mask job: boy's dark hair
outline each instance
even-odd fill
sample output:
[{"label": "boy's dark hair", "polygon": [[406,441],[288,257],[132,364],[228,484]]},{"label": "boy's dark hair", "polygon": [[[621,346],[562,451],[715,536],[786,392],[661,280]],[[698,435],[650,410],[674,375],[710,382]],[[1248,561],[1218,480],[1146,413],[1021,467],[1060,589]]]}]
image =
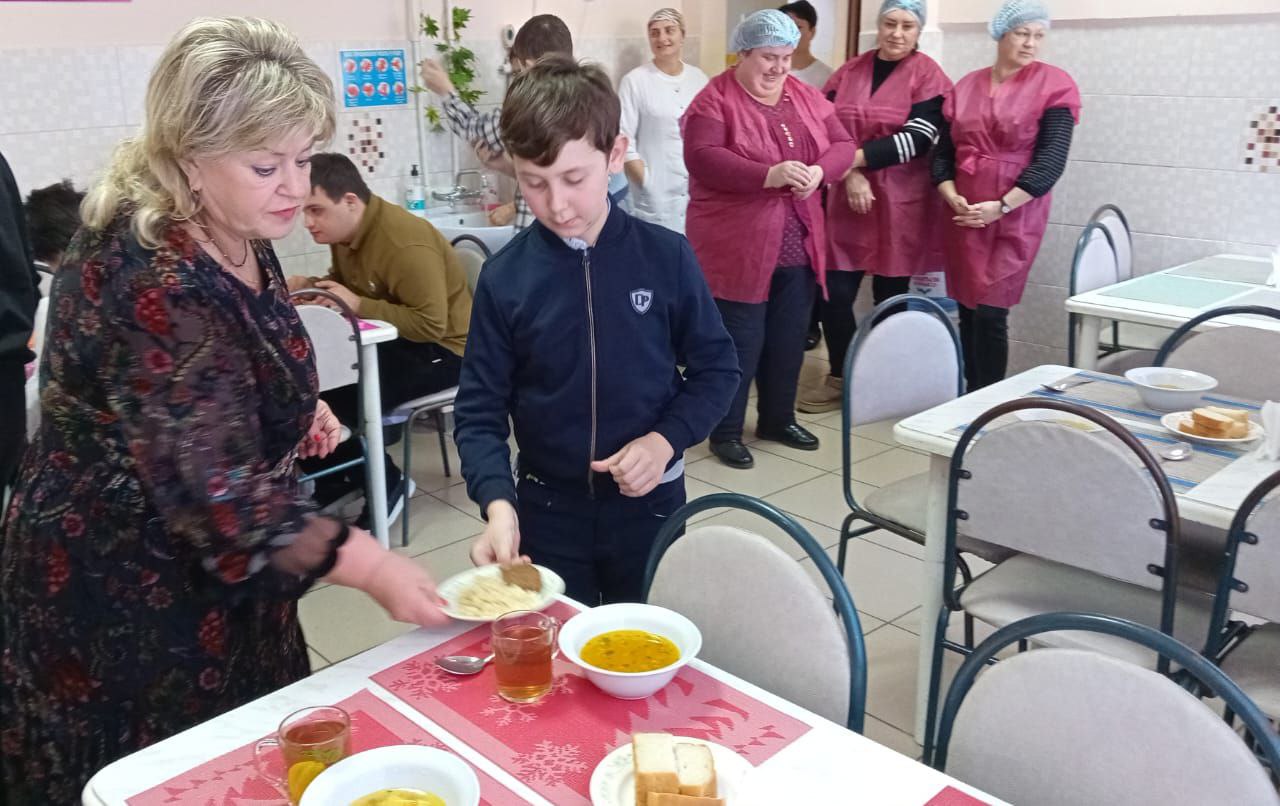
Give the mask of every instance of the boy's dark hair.
[{"label": "boy's dark hair", "polygon": [[81,225],[80,206],[85,194],[75,189],[70,180],[65,179],[61,182],[30,191],[25,201],[25,211],[34,259],[51,264],[65,251],[72,238]]},{"label": "boy's dark hair", "polygon": [[553,163],[566,142],[584,138],[598,150],[606,154],[611,151],[619,132],[620,118],[620,102],[606,73],[597,64],[580,64],[565,55],[555,54],[543,58],[513,80],[503,103],[499,125],[506,148],[513,155],[545,167]]},{"label": "boy's dark hair", "polygon": [[344,155],[336,153],[316,153],[310,159],[310,178],[312,189],[320,188],[334,202],[340,201],[346,193],[352,193],[362,202],[367,204],[371,197],[371,191],[353,162]]},{"label": "boy's dark hair", "polygon": [[525,61],[534,61],[548,55],[556,53],[572,58],[573,52],[572,36],[567,26],[559,17],[549,14],[541,14],[533,17],[522,25],[515,36],[510,49],[510,58]]},{"label": "boy's dark hair", "polygon": [[786,14],[791,15],[807,22],[811,30],[816,28],[818,20],[816,9],[811,3],[806,0],[798,0],[798,2],[788,3],[778,7],[778,10]]}]

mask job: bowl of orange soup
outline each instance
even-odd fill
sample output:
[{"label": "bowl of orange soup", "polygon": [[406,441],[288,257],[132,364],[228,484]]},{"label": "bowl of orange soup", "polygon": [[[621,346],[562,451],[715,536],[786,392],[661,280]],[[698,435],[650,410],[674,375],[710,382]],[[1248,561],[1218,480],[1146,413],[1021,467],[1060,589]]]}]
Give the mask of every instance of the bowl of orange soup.
[{"label": "bowl of orange soup", "polygon": [[702,641],[701,633],[693,622],[675,611],[649,604],[622,603],[602,606],[586,610],[568,620],[559,631],[559,648],[566,658],[583,669],[587,678],[604,692],[622,699],[640,699],[650,696],[669,683],[681,667],[698,655]]},{"label": "bowl of orange soup", "polygon": [[440,749],[414,745],[391,745],[356,753],[326,769],[313,780],[302,795],[299,806],[478,806],[480,799],[479,779],[472,767],[455,754]]}]

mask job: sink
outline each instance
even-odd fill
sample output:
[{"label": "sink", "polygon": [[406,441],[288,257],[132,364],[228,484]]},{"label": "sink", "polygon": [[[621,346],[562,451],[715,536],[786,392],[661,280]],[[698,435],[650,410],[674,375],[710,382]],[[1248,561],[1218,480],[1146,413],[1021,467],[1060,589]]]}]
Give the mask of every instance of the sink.
[{"label": "sink", "polygon": [[496,252],[514,236],[516,230],[511,226],[493,226],[489,224],[487,212],[481,211],[451,213],[437,212],[429,215],[426,219],[450,241],[463,234],[470,234],[481,240],[492,252]]}]

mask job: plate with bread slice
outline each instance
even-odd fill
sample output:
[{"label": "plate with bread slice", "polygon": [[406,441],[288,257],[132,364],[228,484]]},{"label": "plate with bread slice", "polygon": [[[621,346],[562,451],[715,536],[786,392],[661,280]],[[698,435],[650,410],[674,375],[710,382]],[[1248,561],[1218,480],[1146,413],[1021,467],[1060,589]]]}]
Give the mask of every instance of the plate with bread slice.
[{"label": "plate with bread slice", "polygon": [[604,758],[593,772],[590,783],[590,793],[593,806],[735,806],[736,798],[744,793],[744,779],[753,769],[751,763],[729,748],[709,741],[663,733],[635,733],[630,743],[620,746]]},{"label": "plate with bread slice", "polygon": [[1250,419],[1248,410],[1215,406],[1207,406],[1187,411],[1173,412],[1163,416],[1160,421],[1166,429],[1179,435],[1208,444],[1238,444],[1252,441],[1264,436],[1264,429]]}]

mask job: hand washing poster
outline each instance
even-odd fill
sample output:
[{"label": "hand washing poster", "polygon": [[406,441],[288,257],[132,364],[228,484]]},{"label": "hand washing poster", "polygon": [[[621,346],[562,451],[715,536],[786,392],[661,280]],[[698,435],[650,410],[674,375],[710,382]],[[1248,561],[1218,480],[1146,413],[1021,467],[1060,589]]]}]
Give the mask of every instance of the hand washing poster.
[{"label": "hand washing poster", "polygon": [[339,52],[344,108],[350,108],[399,105],[407,105],[406,61],[404,49],[391,50],[344,50]]}]

